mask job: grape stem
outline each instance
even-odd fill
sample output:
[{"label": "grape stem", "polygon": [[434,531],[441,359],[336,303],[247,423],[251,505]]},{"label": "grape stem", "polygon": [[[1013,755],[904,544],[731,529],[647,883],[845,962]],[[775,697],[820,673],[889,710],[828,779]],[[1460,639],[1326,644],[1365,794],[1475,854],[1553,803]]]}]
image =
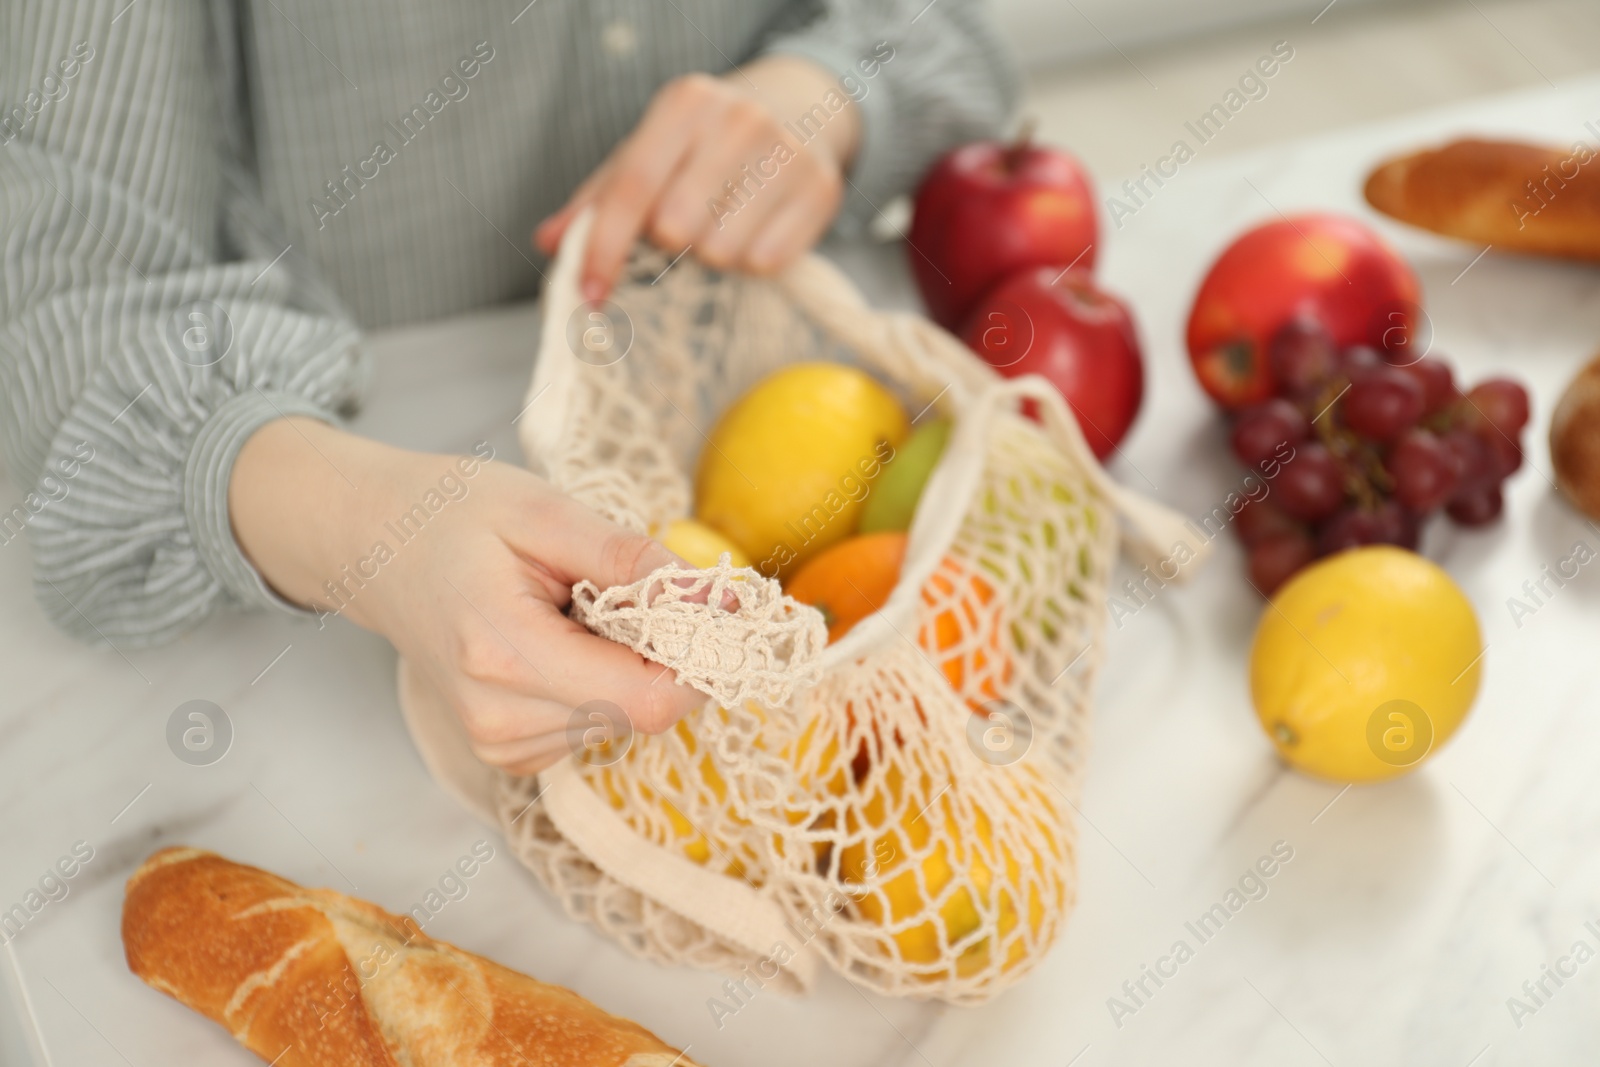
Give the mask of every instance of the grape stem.
[{"label": "grape stem", "polygon": [[1332,415],[1334,407],[1350,384],[1346,378],[1335,378],[1325,388],[1318,400],[1318,407],[1325,417],[1319,417],[1314,423],[1318,438],[1338,463],[1344,476],[1348,495],[1355,498],[1361,509],[1374,512],[1381,504],[1380,491],[1392,491],[1392,482],[1374,450],[1363,446],[1359,438],[1352,432],[1336,425]]}]

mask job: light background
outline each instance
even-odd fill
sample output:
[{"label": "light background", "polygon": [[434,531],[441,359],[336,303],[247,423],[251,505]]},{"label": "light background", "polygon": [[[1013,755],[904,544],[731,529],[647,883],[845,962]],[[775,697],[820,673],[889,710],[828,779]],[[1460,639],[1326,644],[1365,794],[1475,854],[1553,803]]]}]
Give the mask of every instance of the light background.
[{"label": "light background", "polygon": [[1592,0],[1451,0],[1429,3],[1382,0],[1325,0],[996,0],[993,9],[1003,31],[1029,72],[1023,113],[1044,116],[1038,137],[1074,150],[1102,182],[1116,184],[1168,148],[1183,120],[1211,105],[1273,41],[1289,40],[1296,57],[1271,83],[1268,98],[1251,104],[1205,152],[1215,156],[1478,96],[1547,83],[1557,85],[1600,66],[1600,4]]}]

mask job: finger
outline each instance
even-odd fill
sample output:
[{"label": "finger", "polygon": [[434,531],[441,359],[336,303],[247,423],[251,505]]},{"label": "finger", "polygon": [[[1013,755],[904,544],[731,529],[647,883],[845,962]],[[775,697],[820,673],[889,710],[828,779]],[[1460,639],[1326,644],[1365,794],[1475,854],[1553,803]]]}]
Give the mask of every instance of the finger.
[{"label": "finger", "polygon": [[679,682],[671,666],[653,662],[624,646],[595,635],[567,619],[569,628],[548,633],[541,648],[547,657],[545,669],[549,697],[574,708],[598,700],[617,706],[634,731],[650,734],[662,732],[705,703],[707,696]]},{"label": "finger", "polygon": [[[531,713],[530,722],[538,722],[540,732],[502,742],[483,742],[474,740],[471,747],[475,755],[485,763],[501,768],[526,767],[537,763],[540,768],[552,765],[572,752],[574,741],[569,731],[572,710],[554,701],[532,702],[549,707],[547,711],[542,710]],[[559,724],[551,728],[550,723]]]},{"label": "finger", "polygon": [[[577,581],[586,579],[603,589],[638,581],[659,568],[670,565],[691,571],[695,567],[656,540],[620,527],[577,502],[554,491],[541,481],[542,491],[532,499],[534,503],[526,521],[513,525],[505,534],[507,542],[532,570],[536,588],[531,590],[544,602],[563,609],[570,601],[571,588]],[[695,591],[696,578],[673,579],[678,586],[691,591],[681,597],[682,602],[704,604],[709,600],[710,586]],[[720,606],[729,613],[739,610],[740,600],[731,590],[724,590]],[[653,586],[647,593],[653,597],[660,589]]]},{"label": "finger", "polygon": [[756,273],[771,273],[788,266],[813,247],[832,223],[841,197],[837,191],[824,184],[809,187],[806,192],[792,199],[764,223],[761,232],[752,239],[745,260],[745,267]]},{"label": "finger", "polygon": [[567,720],[551,716],[552,705],[568,710],[595,700],[615,705],[634,730],[651,734],[665,730],[707,699],[692,688],[679,684],[671,667],[649,661],[629,648],[593,634],[559,612],[550,602],[530,596],[527,610],[476,628],[463,654],[460,670],[470,680],[456,704],[474,742],[486,745],[518,741],[559,729]]},{"label": "finger", "polygon": [[471,682],[463,690],[458,714],[466,726],[473,749],[490,762],[500,763],[506,760],[487,758],[490,754],[515,759],[531,754],[535,741],[545,744],[563,744],[572,715],[572,707],[558,700],[543,696],[529,697],[508,692],[487,684]]},{"label": "finger", "polygon": [[690,150],[695,138],[684,133],[696,126],[699,113],[713,108],[720,97],[713,79],[692,77],[679,80],[656,97],[639,125],[617,153],[614,171],[607,177],[595,201],[596,219],[589,243],[580,287],[586,300],[602,300],[613,285],[647,217],[652,213],[664,187]]},{"label": "finger", "polygon": [[733,216],[726,211],[714,212],[707,205],[738,208],[738,201],[727,202],[725,187],[729,181],[741,189],[740,198],[772,195],[763,185],[769,180],[757,171],[763,160],[771,161],[777,141],[770,133],[771,121],[767,112],[752,100],[740,99],[717,111],[714,126],[715,136],[701,138],[695,150],[673,176],[651,219],[651,238],[663,248],[674,252],[697,242],[709,231],[722,228],[718,223]]},{"label": "finger", "polygon": [[[513,548],[557,585],[568,587],[585,578],[603,589],[639,580],[660,567],[672,564],[686,567],[690,565],[654,539],[619,526],[584,505],[549,488],[545,482],[543,492],[529,501],[528,518],[505,532]],[[556,598],[564,606],[565,598]]]},{"label": "finger", "polygon": [[473,742],[472,750],[483,762],[519,773],[533,773],[572,755],[591,765],[602,766],[617,762],[630,750],[634,742],[634,729],[609,704],[587,703],[574,709],[546,700],[551,717],[561,722],[561,729],[497,743]]},{"label": "finger", "polygon": [[[580,291],[585,300],[595,304],[605,298],[613,287],[670,172],[662,163],[664,155],[652,160],[633,158],[621,164],[599,191],[594,200],[595,216],[580,277]],[[675,166],[681,157],[681,152],[670,158],[670,164]]]},{"label": "finger", "polygon": [[722,226],[708,229],[696,249],[696,254],[702,261],[719,270],[729,270],[742,263],[751,244],[772,219],[795,194],[792,182],[771,183],[747,196],[734,213],[724,216]]},{"label": "finger", "polygon": [[[510,776],[521,777],[540,774],[565,758],[565,749],[561,752],[546,754],[527,760],[508,764],[500,765],[500,769]],[[514,819],[525,813],[530,803]],[[535,800],[539,799],[537,794]]]},{"label": "finger", "polygon": [[[638,581],[665,565],[694,570],[693,565],[652,538],[620,527],[570,498],[551,493],[539,513],[511,532],[511,545],[535,571],[540,579],[544,599],[563,608],[570,600],[571,585],[585,578],[603,589]],[[684,595],[683,602],[707,604],[709,587]],[[729,611],[738,610],[738,597],[725,590],[720,606]],[[687,578],[673,579],[681,588],[692,589],[697,579]],[[658,586],[647,591],[652,596],[659,592]]]},{"label": "finger", "polygon": [[577,187],[564,205],[540,223],[534,232],[533,239],[537,247],[549,255],[554,255],[567,229],[583,208],[591,203],[610,169],[609,161],[599,167]]}]

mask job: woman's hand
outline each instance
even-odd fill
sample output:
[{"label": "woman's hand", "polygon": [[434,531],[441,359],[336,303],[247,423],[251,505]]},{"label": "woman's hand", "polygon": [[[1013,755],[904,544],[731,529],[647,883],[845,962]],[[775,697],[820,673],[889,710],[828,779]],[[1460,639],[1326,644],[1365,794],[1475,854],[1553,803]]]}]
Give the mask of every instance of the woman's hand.
[{"label": "woman's hand", "polygon": [[235,534],[248,557],[271,585],[290,601],[341,615],[388,638],[460,717],[480,759],[514,773],[535,773],[569,753],[568,727],[574,707],[596,699],[612,703],[643,733],[660,733],[705,701],[704,695],[677,683],[672,672],[610,641],[594,636],[564,615],[572,584],[585,577],[604,587],[636,580],[677,558],[654,540],[617,527],[520,468],[479,459],[405,452],[348,434],[313,419],[291,418],[267,424],[247,441],[235,465],[228,497]]},{"label": "woman's hand", "polygon": [[593,205],[596,215],[579,286],[585,299],[598,302],[611,290],[635,241],[642,235],[672,254],[689,248],[710,266],[768,274],[787,266],[812,246],[831,223],[841,203],[845,175],[860,138],[859,111],[832,76],[807,60],[773,55],[719,77],[691,73],[660,88],[637,127],[559,211],[539,225],[534,242],[552,254],[570,222],[586,206]]}]

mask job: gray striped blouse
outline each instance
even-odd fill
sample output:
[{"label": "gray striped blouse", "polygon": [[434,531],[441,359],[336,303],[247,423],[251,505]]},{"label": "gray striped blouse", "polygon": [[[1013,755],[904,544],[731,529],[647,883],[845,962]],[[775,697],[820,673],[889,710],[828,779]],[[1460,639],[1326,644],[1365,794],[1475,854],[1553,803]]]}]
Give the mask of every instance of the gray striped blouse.
[{"label": "gray striped blouse", "polygon": [[864,136],[840,228],[857,228],[947,146],[995,130],[1015,98],[1015,79],[976,0],[0,0],[0,420],[9,468],[27,495],[0,515],[0,546],[28,531],[40,603],[52,621],[83,639],[138,644],[168,640],[221,605],[280,605],[234,543],[226,506],[226,480],[242,442],[265,421],[295,412],[331,418],[358,402],[367,368],[359,329],[433,317],[535,295],[540,277],[526,237],[635,123],[662,82],[688,71],[720,71],[762,52],[799,54],[835,71],[862,109]]}]

